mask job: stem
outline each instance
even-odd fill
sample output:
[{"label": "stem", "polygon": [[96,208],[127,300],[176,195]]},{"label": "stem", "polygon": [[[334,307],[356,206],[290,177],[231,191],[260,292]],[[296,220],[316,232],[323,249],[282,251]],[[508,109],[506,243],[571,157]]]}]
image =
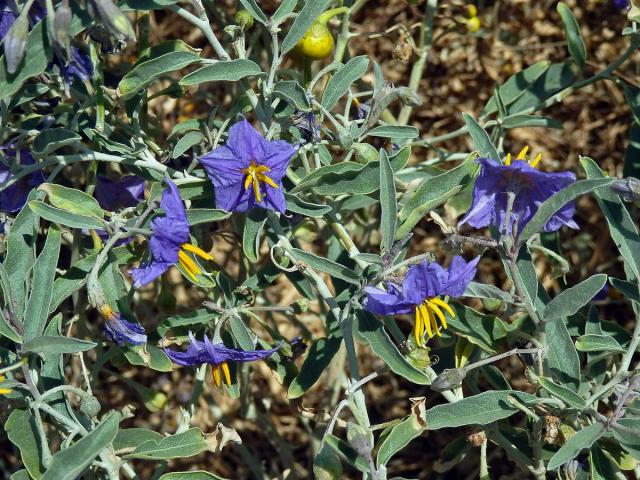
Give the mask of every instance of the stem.
[{"label": "stem", "polygon": [[[408,88],[415,93],[419,88],[422,77],[432,42],[433,36],[433,21],[438,4],[438,0],[427,0],[425,7],[425,11],[420,30],[420,37],[418,45],[419,55],[418,60],[414,63],[412,68]],[[411,115],[413,107],[404,105],[399,115],[397,125],[406,125]]]},{"label": "stem", "polygon": [[216,53],[219,58],[225,61],[231,60],[231,58],[220,43],[212,30],[205,12],[200,0],[192,0],[192,4],[199,10],[199,16],[194,15],[178,5],[169,5],[168,8],[201,30]]}]

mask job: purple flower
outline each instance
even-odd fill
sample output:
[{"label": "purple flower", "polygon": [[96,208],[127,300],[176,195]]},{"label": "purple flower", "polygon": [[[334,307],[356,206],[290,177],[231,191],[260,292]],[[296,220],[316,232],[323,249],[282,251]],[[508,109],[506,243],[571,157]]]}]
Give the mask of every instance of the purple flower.
[{"label": "purple flower", "polygon": [[117,181],[110,180],[108,177],[98,175],[94,193],[95,198],[103,209],[111,211],[115,211],[123,208],[134,207],[144,199],[145,185],[145,179],[135,175],[126,176]]},{"label": "purple flower", "polygon": [[179,263],[193,281],[202,271],[195,262],[186,252],[190,252],[206,260],[213,260],[213,257],[194,245],[187,243],[189,239],[189,226],[184,205],[176,185],[170,179],[166,178],[167,187],[164,191],[160,205],[165,215],[154,219],[151,224],[153,233],[149,242],[151,251],[152,259],[143,266],[131,270],[131,274],[134,280],[134,287],[139,288],[151,282],[160,276],[172,265]]},{"label": "purple flower", "polygon": [[[482,228],[491,225],[502,231],[508,206],[509,193],[514,193],[514,199],[508,224],[506,228],[507,232],[517,234],[531,219],[541,204],[550,197],[575,181],[575,175],[571,172],[543,173],[534,168],[540,160],[541,155],[536,156],[530,164],[525,160],[528,147],[524,147],[512,164],[510,155],[508,155],[504,165],[494,159],[478,158],[481,170],[474,187],[472,203],[470,208],[458,224],[458,228],[465,223],[477,228]],[[577,225],[572,219],[575,212],[575,202],[569,202],[553,215],[545,225],[542,231],[549,232],[558,230],[564,225],[577,229]]]},{"label": "purple flower", "polygon": [[446,270],[440,265],[434,262],[430,263],[424,262],[409,269],[404,280],[401,289],[391,283],[387,284],[388,291],[369,286],[364,288],[367,295],[363,307],[370,312],[382,315],[415,313],[415,326],[414,333],[418,346],[422,346],[425,330],[431,339],[434,334],[441,336],[437,321],[439,319],[443,329],[447,328],[446,320],[441,308],[455,318],[455,313],[448,304],[438,297],[442,296],[459,297],[463,294],[467,286],[476,274],[476,266],[480,259],[479,256],[467,263],[461,256],[455,256]]},{"label": "purple flower", "polygon": [[612,2],[614,6],[617,10],[625,10],[629,8],[630,4],[629,0],[613,0]]},{"label": "purple flower", "polygon": [[[40,170],[37,170],[32,173],[18,180],[14,183],[0,192],[0,210],[11,213],[18,212],[24,205],[31,190],[45,181]],[[4,164],[0,162],[0,186],[12,178],[13,176],[11,169]],[[34,165],[35,161],[28,151],[24,150],[19,150],[19,159],[20,165]],[[15,150],[9,146],[2,146],[0,149],[4,151],[7,160],[17,160],[17,155]]]},{"label": "purple flower", "polygon": [[233,361],[247,362],[267,358],[281,347],[279,346],[271,350],[246,351],[229,348],[222,343],[214,344],[210,341],[208,337],[204,336],[204,341],[197,341],[191,332],[189,332],[189,338],[190,342],[186,352],[176,351],[167,348],[163,349],[170,359],[175,363],[182,366],[186,366],[199,365],[207,363],[212,365],[212,369],[214,380],[216,386],[221,386],[221,369],[226,384],[231,386],[231,381],[229,369],[227,362]]},{"label": "purple flower", "polygon": [[[89,80],[93,74],[93,65],[89,56],[83,51],[75,47],[71,47],[70,57],[68,62],[54,51],[54,54],[52,63],[58,66],[65,84],[69,85],[73,82],[74,78],[84,81]],[[0,0],[0,41],[5,37],[16,20],[17,16],[13,11],[6,0]],[[29,22],[32,27],[46,17],[46,8],[37,2],[31,6],[29,13]],[[25,57],[24,61],[29,61]]]},{"label": "purple flower", "polygon": [[292,117],[293,125],[299,129],[304,140],[308,142],[319,142],[321,138],[321,125],[316,115],[312,112],[299,111]]},{"label": "purple flower", "polygon": [[147,339],[145,330],[140,324],[136,323],[130,322],[123,318],[119,312],[114,312],[108,305],[102,305],[99,309],[101,315],[105,318],[104,329],[105,336],[112,342],[120,346],[131,344],[135,346],[146,343]]},{"label": "purple flower", "polygon": [[226,145],[219,147],[203,156],[200,160],[215,188],[216,207],[228,211],[244,212],[257,207],[284,212],[286,207],[282,181],[291,158],[295,152],[295,147],[284,141],[268,141],[244,119],[230,128]]}]

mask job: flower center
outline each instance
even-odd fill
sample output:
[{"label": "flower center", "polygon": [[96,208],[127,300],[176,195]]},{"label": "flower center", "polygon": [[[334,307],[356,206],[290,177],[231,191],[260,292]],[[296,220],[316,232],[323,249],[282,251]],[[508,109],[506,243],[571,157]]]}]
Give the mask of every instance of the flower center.
[{"label": "flower center", "polygon": [[213,257],[196,246],[188,243],[185,243],[181,245],[179,252],[178,250],[179,263],[190,277],[196,282],[196,276],[202,273],[201,269],[195,261],[186,253],[189,252],[208,261],[214,260]]},{"label": "flower center", "polygon": [[266,173],[270,172],[270,168],[263,165],[257,165],[255,160],[251,160],[250,166],[241,170],[246,176],[244,186],[245,190],[248,190],[252,185],[256,201],[259,203],[262,201],[263,196],[260,191],[260,182],[263,182],[277,189],[279,188],[278,186]]},{"label": "flower center", "polygon": [[[218,365],[212,364],[212,371],[214,382],[217,387],[221,387],[222,383],[222,376],[223,374],[225,383],[229,386],[231,385],[230,370],[226,361]],[[222,374],[221,373],[220,369],[222,370]]]},{"label": "flower center", "polygon": [[[529,147],[525,146],[519,153],[516,158],[516,160],[526,161],[526,157]],[[536,167],[540,161],[542,157],[542,153],[538,153],[533,160],[529,162],[532,167]],[[512,161],[510,153],[508,153],[505,159],[505,166],[510,166]]]},{"label": "flower center", "polygon": [[441,308],[445,310],[451,317],[455,317],[455,313],[451,307],[444,301],[438,297],[426,298],[423,302],[415,307],[415,328],[414,333],[417,344],[421,348],[424,344],[423,339],[425,331],[431,339],[435,335],[441,335],[437,320],[439,320],[443,330],[447,328],[446,320]]}]

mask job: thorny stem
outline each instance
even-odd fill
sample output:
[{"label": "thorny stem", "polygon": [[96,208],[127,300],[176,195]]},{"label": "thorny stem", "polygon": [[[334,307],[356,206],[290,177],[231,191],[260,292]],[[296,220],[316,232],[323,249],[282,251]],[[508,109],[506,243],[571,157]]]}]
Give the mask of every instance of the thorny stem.
[{"label": "thorny stem", "polygon": [[[419,56],[417,60],[413,65],[410,76],[408,88],[414,92],[418,91],[428,57],[433,37],[433,21],[438,4],[438,0],[427,0],[425,7],[425,11],[420,30],[420,36],[418,44]],[[405,105],[399,114],[397,124],[404,125],[409,121],[413,106]]]}]

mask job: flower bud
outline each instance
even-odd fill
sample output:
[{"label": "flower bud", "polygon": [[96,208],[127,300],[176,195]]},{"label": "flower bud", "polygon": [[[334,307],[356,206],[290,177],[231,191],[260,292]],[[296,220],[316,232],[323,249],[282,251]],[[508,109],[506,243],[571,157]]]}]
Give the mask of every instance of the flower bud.
[{"label": "flower bud", "polygon": [[242,9],[235,14],[234,19],[242,28],[245,32],[246,31],[253,27],[254,22],[254,18],[247,9]]},{"label": "flower bud", "polygon": [[462,368],[446,369],[433,381],[431,385],[431,389],[437,392],[443,392],[454,388],[460,385],[466,376],[466,371]]},{"label": "flower bud", "polygon": [[631,202],[640,201],[640,180],[636,178],[632,177],[628,177],[623,179],[617,180],[611,184],[611,189],[620,196],[623,200],[627,202]]},{"label": "flower bud", "polygon": [[136,36],[132,26],[128,18],[116,5],[112,0],[90,0],[87,4],[90,14],[97,22],[102,24],[110,34],[120,39],[127,41],[134,41]]},{"label": "flower bud", "polygon": [[54,39],[55,43],[63,55],[64,59],[68,61],[71,50],[71,30],[72,14],[68,0],[63,0],[58,7],[55,13],[54,22]]},{"label": "flower bud", "polygon": [[149,411],[153,413],[162,410],[165,406],[167,402],[167,396],[162,392],[152,390],[148,389],[143,396],[144,405]]},{"label": "flower bud", "polygon": [[482,301],[484,308],[489,311],[494,311],[499,309],[502,305],[502,301],[498,299],[493,299],[483,298]]},{"label": "flower bud", "polygon": [[467,441],[471,446],[476,447],[480,447],[487,439],[486,435],[484,431],[480,431],[471,434],[467,436]]},{"label": "flower bud", "polygon": [[101,409],[101,405],[95,396],[87,393],[81,397],[80,406],[80,411],[84,414],[88,416],[89,418],[93,418],[97,416]]},{"label": "flower bud", "polygon": [[14,75],[24,55],[28,33],[28,16],[24,11],[14,22],[4,39],[4,51],[7,64],[7,72]]}]

